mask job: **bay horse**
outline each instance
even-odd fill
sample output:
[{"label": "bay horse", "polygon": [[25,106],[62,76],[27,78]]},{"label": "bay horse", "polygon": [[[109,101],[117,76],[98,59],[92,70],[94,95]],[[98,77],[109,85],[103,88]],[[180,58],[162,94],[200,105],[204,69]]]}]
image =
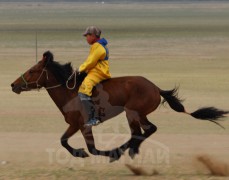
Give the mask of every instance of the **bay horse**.
[{"label": "bay horse", "polygon": [[90,156],[83,148],[77,149],[72,148],[68,143],[68,139],[79,130],[80,130],[85,140],[88,149],[91,154],[96,155],[109,156],[111,162],[119,159],[124,152],[129,148],[129,156],[132,158],[139,153],[139,148],[142,142],[156,131],[158,128],[147,119],[147,115],[152,112],[155,111],[161,102],[161,95],[163,99],[162,103],[167,102],[172,109],[178,112],[186,113],[197,119],[208,120],[214,122],[222,127],[216,120],[225,116],[229,111],[226,111],[211,107],[202,108],[192,113],[187,112],[178,97],[178,89],[166,90],[167,91],[161,89],[144,77],[136,76],[116,77],[102,82],[93,88],[92,99],[96,106],[96,111],[100,116],[103,122],[125,111],[128,122],[131,132],[131,138],[119,147],[112,150],[100,151],[95,146],[94,139],[91,127],[84,127],[87,117],[86,113],[83,110],[78,94],[78,89],[86,75],[84,72],[80,74],[73,70],[71,63],[61,64],[54,60],[53,54],[49,51],[48,51],[43,54],[43,58],[35,65],[28,70],[11,84],[12,91],[19,94],[23,91],[28,91],[42,88],[45,88],[63,115],[69,126],[65,133],[62,136],[60,140],[63,147],[64,147],[74,156],[84,158]]}]

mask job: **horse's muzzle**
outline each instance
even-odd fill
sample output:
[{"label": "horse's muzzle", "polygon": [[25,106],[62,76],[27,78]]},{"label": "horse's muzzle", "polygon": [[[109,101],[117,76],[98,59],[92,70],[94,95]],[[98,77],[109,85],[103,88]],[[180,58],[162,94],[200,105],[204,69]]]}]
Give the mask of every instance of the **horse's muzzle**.
[{"label": "horse's muzzle", "polygon": [[18,94],[20,94],[22,90],[21,86],[20,85],[16,85],[13,83],[11,84],[12,90],[12,91]]}]

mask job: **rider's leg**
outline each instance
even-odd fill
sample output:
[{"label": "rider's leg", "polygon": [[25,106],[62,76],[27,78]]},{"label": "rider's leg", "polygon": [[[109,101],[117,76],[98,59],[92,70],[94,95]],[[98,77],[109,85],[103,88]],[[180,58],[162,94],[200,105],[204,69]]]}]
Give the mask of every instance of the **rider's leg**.
[{"label": "rider's leg", "polygon": [[99,124],[100,123],[100,119],[97,117],[95,117],[95,113],[96,115],[95,110],[96,112],[93,101],[92,102],[91,97],[85,94],[81,93],[79,93],[79,96],[82,103],[83,107],[86,112],[88,116],[88,120],[85,124],[84,126],[95,126]]},{"label": "rider's leg", "polygon": [[85,122],[85,126],[94,126],[99,124],[100,122],[100,121],[99,117],[96,117],[96,112],[94,104],[91,98],[92,94],[92,90],[94,86],[100,82],[103,78],[94,73],[88,73],[88,74],[82,83],[79,89],[79,96],[84,108],[84,109],[88,115],[88,120],[86,124]]}]

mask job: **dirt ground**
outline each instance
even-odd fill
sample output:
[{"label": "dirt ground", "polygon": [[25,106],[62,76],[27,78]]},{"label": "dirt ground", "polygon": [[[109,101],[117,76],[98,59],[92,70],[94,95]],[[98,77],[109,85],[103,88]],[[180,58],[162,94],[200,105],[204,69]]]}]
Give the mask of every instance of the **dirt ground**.
[{"label": "dirt ground", "polygon": [[[0,158],[1,162],[0,167],[0,179],[62,179],[66,176],[70,179],[143,179],[228,179],[228,177],[213,177],[209,175],[209,171],[199,163],[195,159],[197,155],[206,154],[223,161],[228,162],[228,156],[229,146],[228,141],[229,135],[205,134],[198,135],[176,134],[156,134],[152,136],[143,143],[140,150],[140,154],[132,161],[128,155],[128,151],[119,161],[110,164],[108,158],[92,155],[85,159],[71,157],[65,149],[60,146],[59,139],[60,134],[52,133],[0,133],[0,144],[4,144],[0,150]],[[130,137],[126,134],[116,134],[106,133],[95,135],[97,147],[101,149],[110,149],[119,145]],[[129,164],[143,168],[149,172],[156,168],[160,175],[147,177],[139,176],[134,176],[124,165]],[[70,140],[70,144],[76,148],[86,148],[84,141],[81,135],[77,134]]]},{"label": "dirt ground", "polygon": [[[48,95],[46,91],[21,93],[20,97],[12,92],[10,84],[36,62],[35,36],[37,32],[37,41],[38,60],[42,57],[43,51],[50,50],[55,54],[55,59],[63,63],[71,61],[76,69],[87,56],[89,48],[82,34],[86,27],[95,23],[103,29],[105,37],[109,40],[111,71],[113,77],[135,75],[142,75],[163,89],[169,89],[180,85],[179,97],[185,99],[184,104],[187,111],[192,112],[198,108],[205,106],[214,106],[225,110],[229,109],[228,83],[229,71],[229,22],[229,3],[225,1],[220,3],[211,1],[199,3],[173,3],[119,4],[57,3],[1,3],[0,10],[0,180],[10,179],[66,179],[70,180],[81,179],[122,179],[137,180],[142,179],[177,180],[216,180],[220,179],[227,180],[229,177],[212,176],[209,171],[195,159],[203,154],[229,164],[229,122],[227,117],[221,123],[226,129],[222,129],[209,122],[199,121],[189,116],[177,113],[169,108],[160,107],[156,111],[149,115],[149,120],[158,127],[158,131],[145,141],[140,148],[140,153],[133,161],[128,155],[128,150],[119,161],[110,164],[108,158],[92,155],[85,159],[72,157],[61,145],[59,139],[67,127],[60,112]],[[130,134],[125,115],[121,114],[110,121],[104,123],[93,129],[97,147],[101,149],[108,150],[119,146],[129,138]],[[135,176],[124,164],[142,168],[149,173],[156,169],[159,174],[154,176]],[[82,135],[78,133],[69,140],[71,145],[76,148],[86,148]]]}]

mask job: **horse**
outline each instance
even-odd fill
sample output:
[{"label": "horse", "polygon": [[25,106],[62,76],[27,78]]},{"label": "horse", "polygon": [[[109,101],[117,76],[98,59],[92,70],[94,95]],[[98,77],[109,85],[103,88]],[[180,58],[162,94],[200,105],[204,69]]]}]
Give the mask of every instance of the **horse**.
[{"label": "horse", "polygon": [[[220,110],[214,107],[207,107],[201,108],[191,113],[187,112],[182,104],[182,100],[178,96],[178,88],[174,88],[170,90],[162,90],[153,83],[145,78],[140,76],[129,76],[112,78],[101,82],[93,88],[92,99],[96,107],[96,111],[99,115],[102,122],[110,119],[125,111],[131,133],[131,136],[129,140],[120,146],[111,150],[98,150],[95,145],[92,131],[92,127],[84,127],[87,118],[78,95],[78,89],[86,75],[86,73],[79,73],[73,70],[71,63],[61,64],[54,60],[53,54],[49,50],[43,53],[43,58],[35,65],[29,69],[11,84],[12,91],[19,94],[23,91],[38,90],[42,88],[45,88],[52,99],[61,112],[69,126],[60,139],[62,146],[68,150],[73,156],[84,158],[90,156],[83,148],[75,149],[68,144],[68,139],[79,130],[81,131],[87,146],[89,152],[94,155],[100,155],[109,157],[111,162],[118,160],[127,149],[129,149],[129,157],[134,158],[139,152],[139,148],[146,138],[147,138],[157,131],[157,127],[147,119],[147,115],[156,110],[159,105],[167,102],[173,110],[190,115],[196,119],[207,120],[211,121],[222,127],[217,121],[219,119],[225,116],[229,111]],[[161,101],[161,96],[163,97],[163,101]]]}]

